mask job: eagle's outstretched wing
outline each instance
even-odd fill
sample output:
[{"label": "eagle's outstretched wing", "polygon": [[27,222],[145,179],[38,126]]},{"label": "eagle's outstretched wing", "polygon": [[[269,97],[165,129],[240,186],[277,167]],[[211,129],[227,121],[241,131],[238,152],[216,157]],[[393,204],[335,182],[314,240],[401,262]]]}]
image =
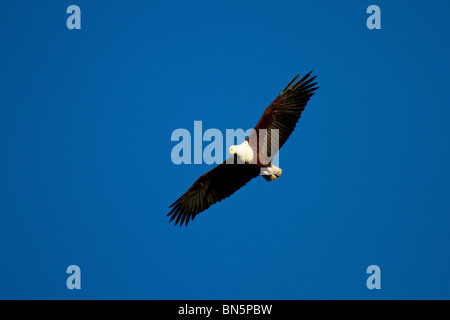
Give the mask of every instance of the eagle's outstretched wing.
[{"label": "eagle's outstretched wing", "polygon": [[[316,76],[310,78],[311,71],[295,84],[299,76],[298,74],[267,108],[247,140],[251,143],[263,143],[262,148],[270,148],[272,140],[271,134],[274,129],[278,129],[278,150],[284,145],[294,130],[298,121],[310,98],[318,88],[314,86],[318,83],[314,81]],[[264,149],[265,155],[270,154],[274,156],[271,152],[267,153]]]},{"label": "eagle's outstretched wing", "polygon": [[180,222],[180,227],[184,223],[187,225],[189,221],[194,219],[197,214],[207,209],[212,205],[223,200],[231,195],[260,174],[260,168],[252,164],[239,164],[235,158],[233,163],[229,160],[225,161],[200,177],[181,197],[170,206],[171,210],[167,216],[171,216],[170,222],[175,219],[175,226]]}]

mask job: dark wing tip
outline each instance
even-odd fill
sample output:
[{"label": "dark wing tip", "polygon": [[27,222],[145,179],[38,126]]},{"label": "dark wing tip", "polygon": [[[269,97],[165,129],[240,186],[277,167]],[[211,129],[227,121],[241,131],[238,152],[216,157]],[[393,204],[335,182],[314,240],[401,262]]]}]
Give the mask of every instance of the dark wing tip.
[{"label": "dark wing tip", "polygon": [[300,74],[296,75],[292,81],[288,84],[282,92],[286,92],[297,79],[298,79],[299,75]]},{"label": "dark wing tip", "polygon": [[175,220],[175,226],[179,224],[180,226],[184,225],[188,225],[189,221],[193,220],[196,215],[206,209],[206,208],[199,194],[193,194],[189,190],[184,194],[168,208],[172,208],[171,209],[167,216],[171,216],[170,217],[169,223]]},{"label": "dark wing tip", "polygon": [[188,223],[189,219],[188,215],[185,211],[185,210],[186,209],[179,205],[178,200],[170,207],[174,206],[171,210],[171,211],[166,215],[171,217],[170,218],[169,223],[175,220],[174,226],[178,225],[182,226],[184,222]]},{"label": "dark wing tip", "polygon": [[281,94],[285,94],[287,92],[291,89],[294,90],[300,87],[305,87],[317,78],[317,76],[310,77],[313,72],[313,70],[312,70],[309,72],[297,82],[296,81],[299,77],[299,75],[296,76],[286,87],[282,92]]}]

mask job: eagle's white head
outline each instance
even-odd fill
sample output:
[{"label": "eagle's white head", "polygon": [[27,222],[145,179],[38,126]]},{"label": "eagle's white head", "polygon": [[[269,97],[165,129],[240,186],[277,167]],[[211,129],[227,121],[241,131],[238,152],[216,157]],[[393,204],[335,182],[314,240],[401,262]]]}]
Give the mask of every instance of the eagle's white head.
[{"label": "eagle's white head", "polygon": [[229,152],[231,156],[236,154],[241,161],[247,163],[251,163],[254,157],[253,156],[253,151],[251,147],[249,145],[248,141],[244,141],[242,144],[238,145],[234,145],[229,148]]}]

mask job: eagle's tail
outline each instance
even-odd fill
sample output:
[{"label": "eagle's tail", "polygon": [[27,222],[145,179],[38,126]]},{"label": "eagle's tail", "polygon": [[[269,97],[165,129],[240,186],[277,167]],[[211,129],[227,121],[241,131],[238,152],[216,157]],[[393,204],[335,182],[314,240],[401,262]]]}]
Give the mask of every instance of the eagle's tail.
[{"label": "eagle's tail", "polygon": [[263,178],[267,181],[273,181],[277,179],[281,176],[282,170],[282,169],[272,164],[270,165],[272,166],[268,167],[261,168],[261,174]]}]

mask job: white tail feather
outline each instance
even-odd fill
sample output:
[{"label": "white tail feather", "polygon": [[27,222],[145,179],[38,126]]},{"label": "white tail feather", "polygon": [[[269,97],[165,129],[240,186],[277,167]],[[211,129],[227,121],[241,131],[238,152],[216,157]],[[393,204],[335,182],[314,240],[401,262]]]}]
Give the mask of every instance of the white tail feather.
[{"label": "white tail feather", "polygon": [[281,176],[282,170],[282,169],[276,166],[272,165],[269,167],[261,168],[261,174],[263,178],[267,181],[273,181],[277,179]]}]

